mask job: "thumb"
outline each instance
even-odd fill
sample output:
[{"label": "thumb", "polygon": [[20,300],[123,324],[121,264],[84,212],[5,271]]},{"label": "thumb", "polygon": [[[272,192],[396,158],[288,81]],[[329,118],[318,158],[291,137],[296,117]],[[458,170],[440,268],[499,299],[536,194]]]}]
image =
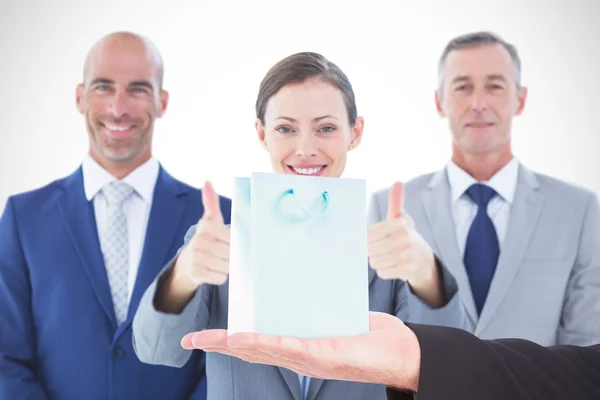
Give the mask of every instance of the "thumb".
[{"label": "thumb", "polygon": [[401,216],[404,212],[404,188],[402,182],[395,182],[390,189],[388,195],[388,209],[387,218],[388,220],[397,218]]},{"label": "thumb", "polygon": [[206,220],[219,222],[223,223],[223,219],[220,207],[220,203],[218,195],[214,189],[210,181],[206,181],[203,188],[202,193],[202,201],[204,209],[202,220]]}]

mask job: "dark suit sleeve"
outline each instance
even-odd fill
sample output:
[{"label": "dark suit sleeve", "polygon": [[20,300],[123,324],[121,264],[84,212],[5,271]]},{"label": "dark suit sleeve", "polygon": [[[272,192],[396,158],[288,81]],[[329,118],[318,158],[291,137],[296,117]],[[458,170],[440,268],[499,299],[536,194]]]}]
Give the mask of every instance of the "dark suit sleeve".
[{"label": "dark suit sleeve", "polygon": [[[418,400],[446,399],[493,399],[547,400],[571,398],[581,400],[600,398],[600,346],[583,347],[569,346],[556,346],[547,348],[526,340],[506,339],[489,341],[481,340],[469,333],[458,329],[407,324],[415,333],[421,346],[421,368],[418,395]],[[407,399],[411,396],[388,389],[388,399]]]},{"label": "dark suit sleeve", "polygon": [[35,352],[35,337],[31,307],[31,290],[27,268],[21,245],[12,200],[8,199],[3,215],[0,219],[0,399],[32,399],[36,400],[47,399],[43,389],[34,372]]}]

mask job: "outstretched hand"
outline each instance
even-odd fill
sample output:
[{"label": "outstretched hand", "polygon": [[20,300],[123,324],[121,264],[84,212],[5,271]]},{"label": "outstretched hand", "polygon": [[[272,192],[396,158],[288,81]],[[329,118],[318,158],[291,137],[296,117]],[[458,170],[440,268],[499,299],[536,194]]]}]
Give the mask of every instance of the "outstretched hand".
[{"label": "outstretched hand", "polygon": [[227,330],[207,330],[188,334],[182,340],[181,345],[186,349],[200,349],[207,352],[216,352],[238,358],[248,362],[284,367],[300,374],[317,378],[381,384],[416,391],[418,386],[418,377],[420,366],[420,349],[416,335],[397,317],[384,313],[370,312],[370,332],[359,336],[336,338],[301,339],[252,333],[236,333],[227,338]]}]

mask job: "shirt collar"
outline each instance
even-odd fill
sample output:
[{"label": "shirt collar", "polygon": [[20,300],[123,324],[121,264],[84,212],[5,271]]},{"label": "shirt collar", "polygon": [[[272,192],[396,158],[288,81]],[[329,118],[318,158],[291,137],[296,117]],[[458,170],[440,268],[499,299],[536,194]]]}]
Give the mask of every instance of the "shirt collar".
[{"label": "shirt collar", "polygon": [[[488,185],[492,188],[506,201],[511,204],[514,200],[518,178],[519,164],[518,158],[514,157],[488,181],[479,182]],[[451,189],[451,195],[452,203],[456,202],[466,191],[472,184],[478,183],[474,178],[452,161],[447,164],[447,174]]]},{"label": "shirt collar", "polygon": [[[143,199],[147,204],[151,202],[159,171],[159,163],[154,157],[152,157],[121,180],[128,184],[134,189],[135,193]],[[82,168],[84,189],[87,200],[91,201],[100,190],[107,184],[117,180],[116,178],[102,167],[87,153],[82,162]]]}]

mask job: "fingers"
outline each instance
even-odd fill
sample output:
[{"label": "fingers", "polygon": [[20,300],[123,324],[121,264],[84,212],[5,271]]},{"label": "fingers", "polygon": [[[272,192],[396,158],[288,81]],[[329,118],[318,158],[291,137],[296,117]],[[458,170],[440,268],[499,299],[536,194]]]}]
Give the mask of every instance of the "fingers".
[{"label": "fingers", "polygon": [[224,244],[229,248],[231,231],[230,227],[213,221],[201,220],[197,225],[193,241],[195,246],[205,245],[212,249],[213,244],[219,243]]},{"label": "fingers", "polygon": [[379,277],[383,279],[396,279],[409,280],[418,268],[415,267],[415,258],[416,242],[419,237],[415,230],[414,220],[406,212],[404,206],[404,185],[400,182],[396,182],[391,187],[388,194],[388,206],[386,219],[368,228],[368,253],[370,266],[374,269]]},{"label": "fingers", "polygon": [[246,362],[271,366],[282,367],[303,375],[321,377],[320,375],[316,375],[307,367],[293,360],[288,360],[268,355],[266,355],[260,351],[252,350],[234,349],[218,347],[208,347],[201,349],[206,352],[214,352],[238,358]]},{"label": "fingers", "polygon": [[394,267],[398,267],[402,269],[410,268],[413,258],[410,250],[407,251],[401,250],[393,252],[387,253],[375,257],[371,257],[369,260],[370,264],[373,269],[378,270],[386,269]]},{"label": "fingers", "polygon": [[189,278],[198,285],[203,284],[221,285],[227,281],[228,276],[228,272],[216,271],[210,268],[203,266],[198,266],[189,274]]},{"label": "fingers", "polygon": [[250,333],[237,333],[228,338],[226,330],[207,330],[188,334],[181,341],[182,347],[186,349],[199,349],[209,352],[215,352],[239,358],[248,362],[284,367],[305,375],[311,375],[311,368],[301,361],[303,357],[298,352],[303,350],[300,339]]},{"label": "fingers", "polygon": [[408,236],[408,230],[409,228],[405,222],[405,218],[402,218],[391,221],[384,221],[368,227],[368,243],[371,244],[387,238],[394,237],[399,238],[404,236]]},{"label": "fingers", "polygon": [[387,280],[398,279],[407,281],[409,278],[411,273],[410,271],[410,267],[405,265],[399,265],[395,264],[388,268],[381,268],[375,269],[376,274],[382,279]]},{"label": "fingers", "polygon": [[[206,284],[220,285],[226,282],[229,274],[229,258],[221,257],[212,254],[212,246],[219,245],[214,242],[212,243],[194,243],[184,250],[177,265],[180,265],[186,278],[197,285]],[[203,247],[210,250],[196,250],[197,247]],[[224,246],[228,248],[228,245],[221,244]]]},{"label": "fingers", "polygon": [[228,242],[218,241],[211,235],[204,233],[199,233],[199,239],[194,241],[192,245],[194,252],[198,255],[202,255],[206,254],[223,260],[229,261],[230,253],[230,246]]},{"label": "fingers", "polygon": [[202,255],[202,259],[195,264],[198,269],[206,269],[206,270],[224,274],[229,274],[229,260],[224,259],[216,257],[214,255],[206,253]]},{"label": "fingers", "polygon": [[227,348],[242,351],[250,349],[261,353],[263,358],[276,359],[283,362],[295,363],[302,366],[306,369],[309,364],[315,349],[314,344],[322,339],[301,339],[290,337],[250,333],[236,333],[227,339]]},{"label": "fingers", "polygon": [[410,236],[407,232],[394,236],[388,236],[384,238],[374,242],[368,244],[368,255],[370,258],[374,258],[388,254],[400,254],[404,250],[408,249],[411,244],[411,240]]},{"label": "fingers", "polygon": [[206,181],[202,193],[203,214],[196,226],[194,234],[179,256],[175,265],[176,276],[183,278],[174,280],[177,290],[188,292],[203,284],[221,285],[227,281],[229,270],[229,260],[230,228],[224,225],[224,220],[220,208],[220,198],[209,181]]},{"label": "fingers", "polygon": [[193,340],[195,336],[197,346],[222,346],[226,345],[227,339],[227,330],[223,329],[214,329],[210,330],[206,330],[199,332],[192,332],[187,334],[182,338],[181,342],[181,346],[185,349],[189,349],[200,348],[195,346]]},{"label": "fingers", "polygon": [[[207,330],[188,334],[182,340],[182,347],[189,349],[199,349],[209,352],[214,352],[238,358],[247,362],[283,367],[303,375],[326,379],[358,380],[357,370],[366,371],[372,370],[379,374],[390,366],[390,354],[385,342],[389,340],[400,343],[409,330],[398,317],[384,313],[369,312],[370,332],[362,335],[344,338],[301,339],[251,333],[237,333],[227,338],[227,330]],[[367,361],[364,356],[365,347],[374,352],[373,360],[381,360],[378,365],[373,365],[374,361]],[[396,361],[392,359],[392,364],[397,365]]]},{"label": "fingers", "polygon": [[404,251],[399,254],[387,254],[379,257],[373,258],[369,260],[370,265],[375,271],[378,276],[382,279],[390,280],[391,279],[398,279],[408,281],[414,273],[414,257],[411,251]]},{"label": "fingers", "polygon": [[230,241],[231,231],[230,226],[219,224],[219,225],[215,224],[211,225],[210,229],[203,230],[201,233],[209,232],[213,239],[222,243],[229,245]]},{"label": "fingers", "polygon": [[224,222],[220,207],[220,202],[219,197],[212,185],[210,181],[206,181],[204,187],[202,191],[202,201],[204,209],[204,212],[201,220],[212,221],[218,222],[222,224]]},{"label": "fingers", "polygon": [[404,188],[402,182],[395,182],[390,189],[388,195],[388,207],[387,220],[392,220],[401,216],[404,212]]},{"label": "fingers", "polygon": [[370,227],[368,233],[368,248],[369,264],[376,272],[381,279],[397,279],[408,280],[412,275],[414,254],[413,256],[414,242],[411,228],[406,225],[410,222],[404,215],[391,221],[384,221]]},{"label": "fingers", "polygon": [[201,220],[197,227],[195,234],[190,244],[190,260],[186,269],[188,277],[198,284],[208,283],[206,284],[220,285],[226,282],[229,273],[230,253],[230,228],[219,222],[208,220]]}]

